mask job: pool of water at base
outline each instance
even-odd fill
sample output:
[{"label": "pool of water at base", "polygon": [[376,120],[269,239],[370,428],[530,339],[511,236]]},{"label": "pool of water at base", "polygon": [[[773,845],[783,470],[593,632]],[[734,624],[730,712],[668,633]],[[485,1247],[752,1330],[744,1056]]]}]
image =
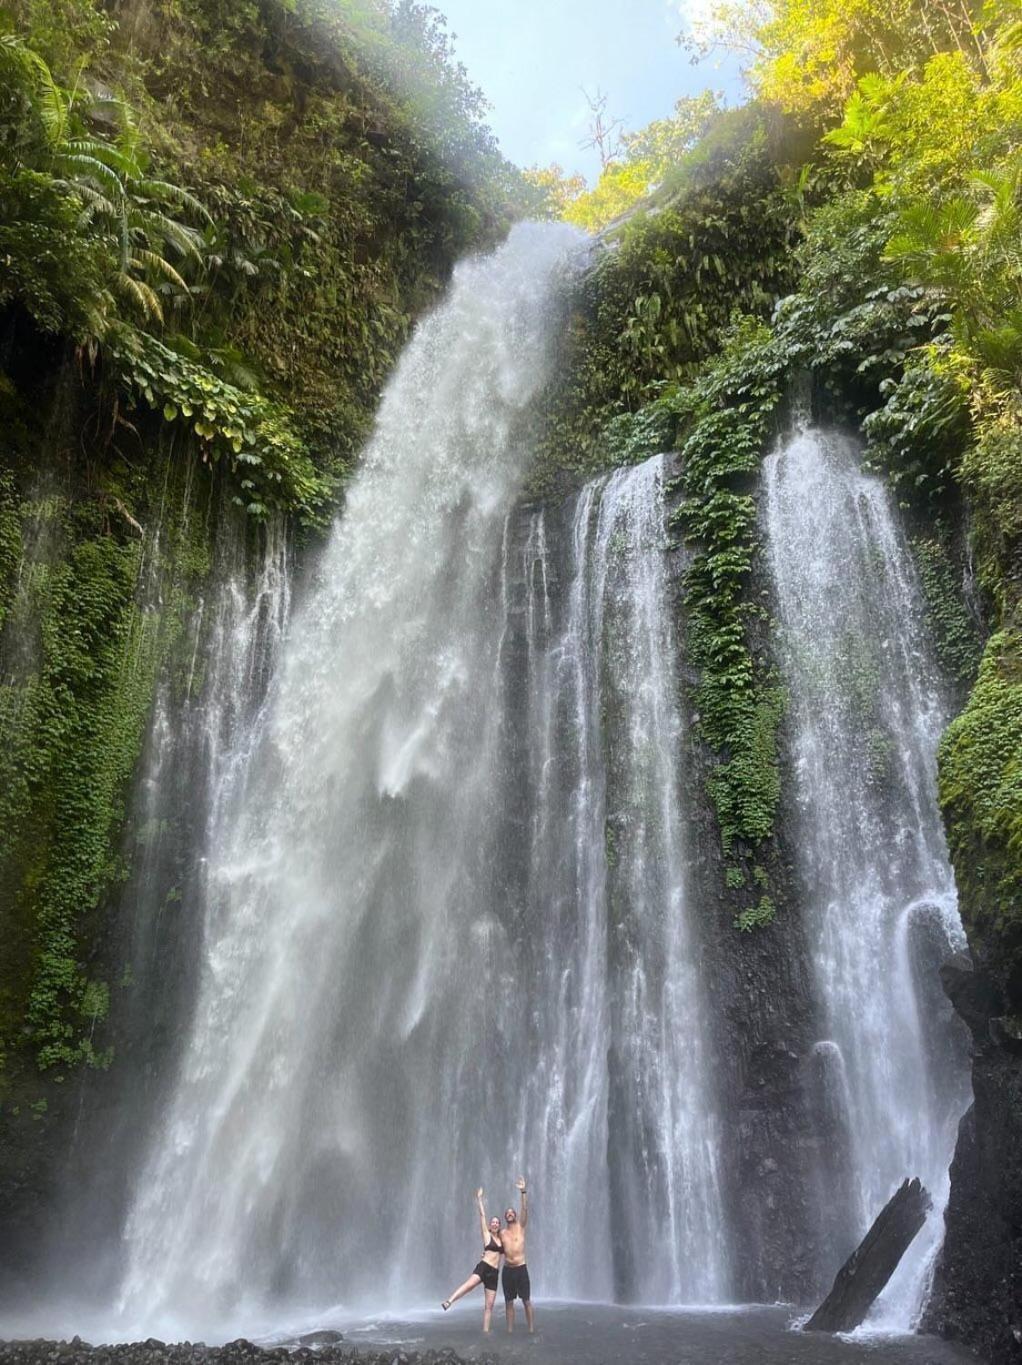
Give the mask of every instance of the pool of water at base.
[{"label": "pool of water at base", "polygon": [[858,1333],[838,1337],[792,1330],[798,1316],[790,1306],[740,1306],[716,1309],[644,1309],[592,1304],[536,1303],[536,1334],[528,1336],[519,1304],[514,1335],[506,1334],[503,1302],[498,1298],[490,1335],[481,1332],[482,1301],[477,1297],[459,1303],[446,1314],[439,1310],[410,1317],[389,1316],[359,1321],[321,1321],[303,1326],[303,1331],[334,1327],[343,1332],[345,1344],[370,1349],[383,1346],[407,1353],[451,1347],[466,1361],[489,1355],[508,1365],[535,1361],[539,1365],[620,1365],[623,1361],[651,1365],[855,1365],[859,1362],[881,1365],[975,1365],[975,1355],[931,1336]]}]

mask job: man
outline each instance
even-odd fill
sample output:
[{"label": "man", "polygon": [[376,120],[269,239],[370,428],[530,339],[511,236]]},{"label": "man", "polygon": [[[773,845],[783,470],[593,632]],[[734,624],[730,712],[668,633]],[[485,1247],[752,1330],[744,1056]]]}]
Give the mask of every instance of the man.
[{"label": "man", "polygon": [[505,1300],[507,1331],[513,1333],[515,1317],[515,1298],[522,1299],[529,1332],[534,1332],[534,1315],[531,1299],[531,1290],[526,1260],[525,1234],[528,1218],[527,1191],[524,1177],[519,1177],[515,1184],[520,1193],[520,1215],[512,1206],[505,1210],[505,1227],[502,1233],[502,1239],[505,1261],[502,1273],[502,1283]]}]

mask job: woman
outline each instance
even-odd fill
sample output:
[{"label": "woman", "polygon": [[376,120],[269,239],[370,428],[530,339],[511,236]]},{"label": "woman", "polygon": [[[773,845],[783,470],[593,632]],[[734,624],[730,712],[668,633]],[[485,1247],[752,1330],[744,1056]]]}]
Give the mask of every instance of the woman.
[{"label": "woman", "polygon": [[481,1283],[484,1288],[483,1332],[488,1333],[491,1328],[491,1319],[498,1286],[498,1273],[503,1247],[499,1234],[501,1226],[499,1217],[495,1216],[487,1221],[483,1200],[483,1189],[479,1188],[476,1195],[483,1246],[482,1258],[466,1281],[456,1289],[448,1299],[443,1301],[442,1307],[445,1312],[459,1299],[470,1292]]}]

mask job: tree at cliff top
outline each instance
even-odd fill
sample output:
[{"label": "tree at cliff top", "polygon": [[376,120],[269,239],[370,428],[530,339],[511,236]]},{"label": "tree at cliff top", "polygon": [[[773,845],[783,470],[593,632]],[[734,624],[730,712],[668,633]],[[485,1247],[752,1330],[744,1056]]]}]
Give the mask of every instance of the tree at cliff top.
[{"label": "tree at cliff top", "polygon": [[679,40],[700,56],[719,46],[740,53],[746,61],[749,78],[758,96],[794,114],[825,120],[839,113],[861,73],[871,71],[890,76],[914,66],[941,51],[956,49],[981,65],[984,60],[984,42],[976,26],[984,7],[980,0],[712,0],[707,11]]},{"label": "tree at cliff top", "polygon": [[559,219],[564,218],[571,205],[587,188],[585,178],[579,172],[568,176],[559,164],[553,163],[546,167],[532,166],[522,173],[530,192],[529,213],[532,218]]},{"label": "tree at cliff top", "polygon": [[590,189],[581,175],[566,176],[560,166],[534,167],[523,174],[536,195],[530,209],[536,216],[557,217],[595,233],[636,206],[674,173],[686,154],[696,145],[718,111],[718,96],[708,90],[698,96],[680,98],[670,116],[654,121],[637,131],[606,136],[598,123],[603,113],[594,114],[593,129],[585,145],[601,147],[601,172],[596,184]]}]

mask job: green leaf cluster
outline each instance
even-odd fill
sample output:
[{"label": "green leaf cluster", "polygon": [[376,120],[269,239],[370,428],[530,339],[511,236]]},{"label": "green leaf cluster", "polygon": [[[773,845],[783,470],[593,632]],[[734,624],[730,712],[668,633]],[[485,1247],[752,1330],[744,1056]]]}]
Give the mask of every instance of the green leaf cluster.
[{"label": "green leaf cluster", "polygon": [[234,500],[251,515],[264,519],[272,512],[292,512],[312,522],[322,518],[332,486],[316,468],[303,445],[291,428],[287,411],[257,392],[245,391],[148,335],[130,333],[109,343],[109,350],[117,364],[119,379],[133,397],[142,400],[168,423],[181,423],[195,436],[204,462],[225,461],[239,490]]},{"label": "green leaf cluster", "polygon": [[741,932],[746,933],[765,928],[772,924],[776,915],[776,906],[771,898],[765,895],[760,898],[756,905],[743,911],[735,918],[734,927]]}]

